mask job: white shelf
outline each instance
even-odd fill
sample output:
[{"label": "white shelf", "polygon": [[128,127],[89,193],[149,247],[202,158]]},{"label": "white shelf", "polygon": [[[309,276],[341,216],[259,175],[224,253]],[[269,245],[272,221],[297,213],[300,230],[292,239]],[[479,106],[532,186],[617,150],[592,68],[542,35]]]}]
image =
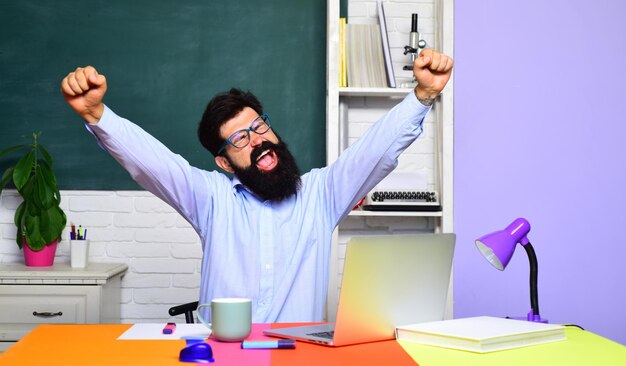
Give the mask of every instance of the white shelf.
[{"label": "white shelf", "polygon": [[[413,92],[413,88],[371,88],[339,87],[338,83],[340,51],[339,26],[339,0],[327,0],[327,47],[326,58],[327,64],[326,87],[327,96],[326,125],[326,161],[328,165],[332,164],[349,145],[350,108],[357,110],[357,115],[371,104],[372,113],[380,114],[385,106],[391,105],[396,101],[387,99],[401,99]],[[453,112],[454,74],[443,92],[439,95],[430,114],[433,122],[429,127],[433,142],[433,163],[432,182],[439,195],[441,210],[436,212],[404,211],[365,211],[360,209],[351,211],[348,216],[353,218],[370,217],[377,217],[386,222],[392,222],[400,218],[417,217],[432,218],[432,231],[436,233],[454,233],[453,224],[453,181],[453,156],[453,137],[454,117]],[[454,29],[454,0],[434,0],[425,2],[433,5],[433,11],[435,39],[432,46],[448,55],[454,55],[453,41]],[[339,227],[334,231],[332,240],[329,288],[327,303],[327,321],[334,321],[339,299],[339,276],[340,268]],[[448,300],[446,306],[446,319],[452,318],[452,306],[453,282],[451,278]],[[367,235],[369,227],[357,228],[353,230],[360,235]],[[424,0],[409,0],[414,5]],[[354,99],[359,97],[365,99],[364,103]],[[397,3],[405,3],[405,0],[398,0]]]},{"label": "white shelf", "polygon": [[440,211],[370,211],[358,209],[350,212],[349,216],[379,217],[442,217],[443,213]]},{"label": "white shelf", "polygon": [[367,96],[390,97],[404,97],[408,94],[414,89],[410,88],[361,88],[347,87],[339,88],[339,96]]}]

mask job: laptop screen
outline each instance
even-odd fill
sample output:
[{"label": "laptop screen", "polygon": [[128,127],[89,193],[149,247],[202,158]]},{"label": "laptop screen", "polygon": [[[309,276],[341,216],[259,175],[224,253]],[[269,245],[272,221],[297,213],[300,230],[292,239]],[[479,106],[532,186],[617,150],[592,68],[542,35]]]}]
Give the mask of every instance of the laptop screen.
[{"label": "laptop screen", "polygon": [[338,346],[393,339],[396,326],[428,321],[443,320],[451,271],[455,240],[455,234],[420,234],[422,235],[353,237],[348,243],[344,267],[341,291],[335,324],[326,324],[266,330],[264,334],[307,341],[325,345]]},{"label": "laptop screen", "polygon": [[421,234],[419,235],[353,237],[348,244],[336,321],[334,339],[335,344],[345,344],[358,343],[378,339],[393,339],[395,326],[428,321],[443,320],[452,266],[455,238],[455,234]]}]

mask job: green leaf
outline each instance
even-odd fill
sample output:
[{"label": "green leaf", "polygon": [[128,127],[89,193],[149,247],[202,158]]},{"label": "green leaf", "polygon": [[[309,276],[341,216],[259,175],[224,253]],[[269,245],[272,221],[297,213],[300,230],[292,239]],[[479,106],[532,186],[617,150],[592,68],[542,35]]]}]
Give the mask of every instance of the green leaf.
[{"label": "green leaf", "polygon": [[14,217],[14,223],[18,228],[23,225],[23,216],[26,210],[25,209],[27,204],[24,200],[17,208]]},{"label": "green leaf", "polygon": [[22,249],[23,247],[24,234],[22,229],[20,228],[18,228],[18,230],[16,238],[16,242],[19,248]]},{"label": "green leaf", "polygon": [[57,206],[59,206],[61,203],[61,197],[59,189],[57,188],[55,192],[55,201]]},{"label": "green leaf", "polygon": [[40,151],[42,156],[47,163],[48,163],[50,167],[53,165],[53,159],[50,153],[45,149],[43,145],[38,145],[39,151]]},{"label": "green leaf", "polygon": [[64,212],[61,208],[57,206],[58,207],[53,207],[58,213],[60,219],[56,224],[56,229],[57,235],[56,233],[56,238],[60,238],[63,231],[64,230],[67,223],[67,218]]},{"label": "green leaf", "polygon": [[18,189],[18,191],[24,200],[26,200],[30,201],[32,198],[33,191],[34,185],[34,177],[31,176],[24,186],[23,185],[22,189]]},{"label": "green leaf", "polygon": [[9,181],[11,180],[13,173],[14,167],[9,167],[3,174],[2,179],[0,182],[0,194],[4,188]]},{"label": "green leaf", "polygon": [[25,233],[27,244],[32,249],[36,251],[41,250],[47,243],[42,236],[40,230],[40,216],[33,216],[25,215]]},{"label": "green leaf", "polygon": [[65,228],[66,220],[65,214],[63,212],[59,207],[54,206],[49,209],[43,212],[42,213],[40,223],[40,232],[44,240],[49,243],[55,240],[59,239],[64,228]]},{"label": "green leaf", "polygon": [[25,206],[23,215],[23,219],[22,223],[24,227],[25,230],[28,230],[29,220],[32,220],[33,217],[39,217],[40,213],[40,210],[30,201],[24,201]]},{"label": "green leaf", "polygon": [[26,210],[26,202],[22,202],[17,208],[14,217],[14,222],[16,226],[18,231],[17,232],[16,242],[21,250],[22,247],[22,240],[24,236],[24,230],[23,232],[24,224],[24,214]]},{"label": "green leaf", "polygon": [[47,163],[48,162],[42,161],[40,165],[40,172],[43,176],[44,180],[49,188],[53,191],[57,189],[56,177],[55,176],[51,167],[52,166]]},{"label": "green leaf", "polygon": [[36,202],[39,201],[39,205],[45,210],[53,206],[55,202],[54,196],[55,192],[54,188],[50,188],[49,184],[46,180],[43,173],[42,173],[41,165],[36,168],[35,183],[35,187],[37,196],[35,200]]},{"label": "green leaf", "polygon": [[13,174],[13,180],[17,189],[20,190],[26,183],[31,175],[36,159],[35,151],[31,151],[22,157],[18,162],[15,167]]},{"label": "green leaf", "polygon": [[39,216],[41,212],[41,207],[37,204],[36,200],[29,200],[25,201],[27,202],[25,213],[26,217],[33,216]]},{"label": "green leaf", "polygon": [[44,248],[47,243],[45,241],[38,232],[33,232],[29,234],[27,231],[25,238],[26,238],[26,244],[34,251],[38,251]]},{"label": "green leaf", "polygon": [[1,152],[0,153],[0,158],[6,155],[10,154],[15,151],[22,149],[26,147],[28,147],[31,145],[24,144],[20,144],[6,149]]}]

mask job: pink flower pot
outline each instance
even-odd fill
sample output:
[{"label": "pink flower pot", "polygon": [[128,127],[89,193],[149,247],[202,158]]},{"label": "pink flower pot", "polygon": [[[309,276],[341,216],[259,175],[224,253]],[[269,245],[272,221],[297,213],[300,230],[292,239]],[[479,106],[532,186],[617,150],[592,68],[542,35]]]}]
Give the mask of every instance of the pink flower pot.
[{"label": "pink flower pot", "polygon": [[29,248],[24,241],[23,247],[25,262],[25,266],[52,266],[53,264],[57,246],[57,242],[56,240],[51,243],[47,245],[40,251],[35,251]]}]

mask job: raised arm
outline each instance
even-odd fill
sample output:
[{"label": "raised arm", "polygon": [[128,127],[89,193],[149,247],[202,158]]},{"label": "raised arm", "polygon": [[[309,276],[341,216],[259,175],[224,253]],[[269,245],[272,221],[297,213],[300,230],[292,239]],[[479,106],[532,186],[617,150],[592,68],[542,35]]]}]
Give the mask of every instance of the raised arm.
[{"label": "raised arm", "polygon": [[338,159],[327,170],[325,192],[328,202],[329,215],[335,220],[335,224],[350,212],[351,208],[397,166],[397,158],[422,133],[422,122],[436,97],[443,89],[450,78],[453,62],[451,58],[436,51],[429,49],[422,51],[414,63],[414,74],[418,83],[413,93],[408,95],[403,101],[388,112],[378,121],[358,140],[342,153]]},{"label": "raised arm", "polygon": [[[193,167],[181,156],[171,151],[159,141],[137,125],[118,116],[101,102],[107,90],[106,78],[97,72],[95,68],[88,66],[69,73],[61,82],[61,91],[66,101],[75,112],[88,123],[88,130],[96,137],[98,144],[122,165],[139,185],[165,201],[185,217],[194,227],[198,228],[198,207],[209,200],[214,190],[208,189],[195,190],[195,186],[215,187],[216,182],[224,180],[217,174],[212,174]],[[206,215],[206,210],[201,211]]]}]

